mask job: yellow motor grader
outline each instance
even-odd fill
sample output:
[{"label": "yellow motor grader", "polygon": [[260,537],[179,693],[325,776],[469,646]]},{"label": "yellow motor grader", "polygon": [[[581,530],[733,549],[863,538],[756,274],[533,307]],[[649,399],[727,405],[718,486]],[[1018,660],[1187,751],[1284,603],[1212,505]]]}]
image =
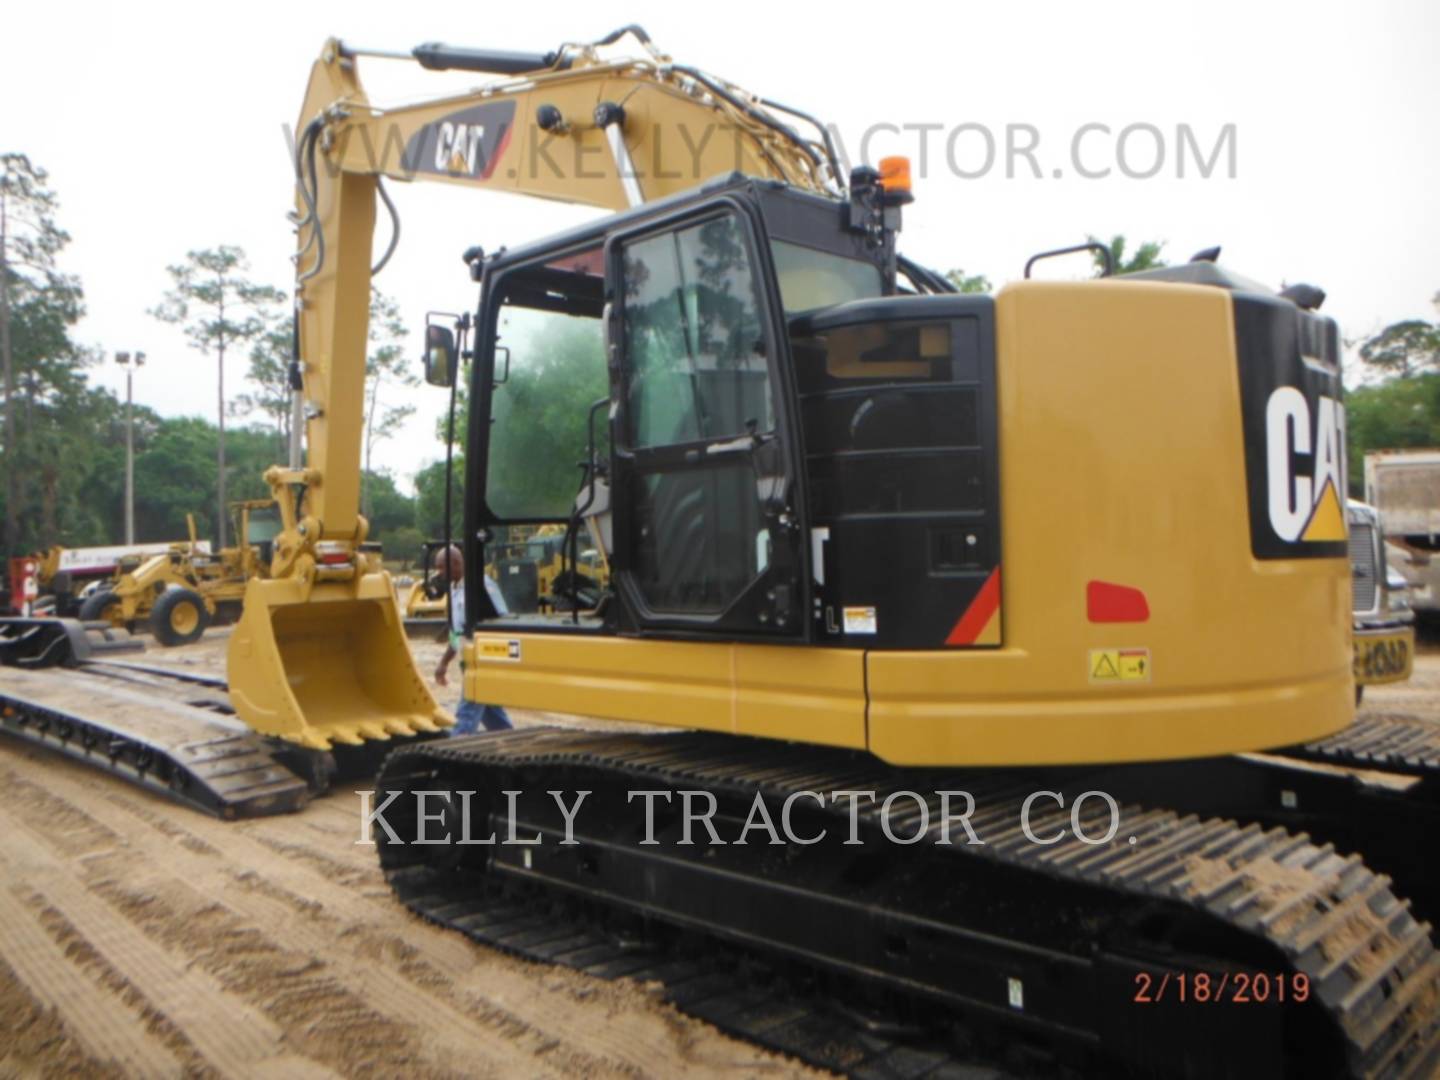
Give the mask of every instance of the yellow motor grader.
[{"label": "yellow motor grader", "polygon": [[273,541],[280,528],[280,517],[272,499],[234,501],[231,511],[239,544],[212,554],[198,539],[193,515],[188,515],[189,541],[173,545],[165,552],[120,565],[111,584],[96,590],[81,604],[80,617],[86,621],[102,621],[132,630],[147,624],[157,642],[167,646],[188,644],[199,639],[212,623],[237,619],[248,580],[267,575]]}]

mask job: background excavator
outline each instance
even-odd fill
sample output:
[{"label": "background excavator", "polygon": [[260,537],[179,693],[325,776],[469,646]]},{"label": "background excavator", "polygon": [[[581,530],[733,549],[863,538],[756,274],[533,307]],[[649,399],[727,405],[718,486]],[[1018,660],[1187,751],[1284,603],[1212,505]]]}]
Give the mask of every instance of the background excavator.
[{"label": "background excavator", "polygon": [[[1210,261],[1090,282],[1018,281],[992,296],[964,296],[896,250],[910,176],[903,160],[843,173],[820,123],[660,54],[636,27],[599,41],[533,54],[429,46],[376,54],[328,41],[311,73],[296,148],[299,347],[291,380],[304,398],[308,459],[266,474],[283,517],[269,578],[250,580],[228,658],[230,700],[250,728],[320,752],[335,743],[394,745],[376,784],[389,809],[379,860],[398,895],[422,915],[523,955],[665,982],[674,1000],[731,1029],[835,1069],[880,1075],[937,1075],[950,1065],[957,1011],[1106,1074],[1433,1076],[1440,1058],[1440,959],[1424,916],[1437,910],[1425,856],[1440,821],[1434,736],[1354,723],[1339,336],[1311,288],[1276,293]],[[658,734],[540,727],[456,742],[418,739],[450,724],[414,668],[390,580],[368,550],[358,499],[366,324],[377,205],[391,209],[381,178],[437,180],[587,204],[614,212],[559,237],[464,259],[481,292],[476,312],[427,326],[427,378],[452,390],[469,359],[463,535],[467,572],[466,695],[478,701],[684,729]],[[513,528],[560,527],[572,575],[589,520],[609,574],[596,601],[498,615],[479,577]],[[389,111],[367,101],[357,69],[366,54],[503,77],[470,93]],[[847,1039],[807,1040],[798,1004],[815,998],[850,1018]],[[776,846],[715,842],[758,816],[808,840]],[[758,963],[773,983],[763,1003],[715,989]],[[719,939],[726,968],[697,974],[687,947]],[[454,843],[506,831],[536,844]],[[572,818],[554,791],[590,793]],[[641,55],[605,58],[627,33]]]}]

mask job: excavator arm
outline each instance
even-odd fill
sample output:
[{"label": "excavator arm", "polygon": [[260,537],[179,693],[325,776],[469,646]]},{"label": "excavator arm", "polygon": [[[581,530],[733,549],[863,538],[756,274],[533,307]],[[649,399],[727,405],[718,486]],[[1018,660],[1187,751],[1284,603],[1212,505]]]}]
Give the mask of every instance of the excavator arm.
[{"label": "excavator arm", "polygon": [[[309,412],[306,435],[310,470],[325,477],[309,500],[309,513],[322,523],[325,539],[349,540],[357,531],[360,435],[370,283],[390,253],[376,261],[372,243],[380,197],[383,179],[436,181],[510,192],[615,210],[690,189],[711,176],[736,171],[834,195],[840,180],[827,142],[808,142],[759,100],[715,77],[670,63],[637,28],[626,28],[647,46],[643,59],[601,60],[596,45],[566,46],[550,54],[499,53],[426,45],[412,54],[425,67],[523,74],[458,96],[389,110],[371,104],[360,82],[358,58],[365,54],[331,38],[312,70],[298,129],[296,164],[300,221],[297,265],[301,376]],[[391,245],[398,237],[398,217],[391,222]]]},{"label": "excavator arm", "polygon": [[[358,510],[370,284],[399,240],[399,221],[382,179],[440,181],[618,210],[692,188],[711,176],[736,171],[835,196],[842,190],[838,165],[825,128],[808,116],[764,101],[714,76],[672,63],[638,27],[627,27],[594,44],[565,45],[548,54],[526,54],[423,45],[408,54],[366,52],[329,39],[312,70],[297,129],[297,349],[291,384],[304,396],[307,461],[265,474],[284,518],[268,580],[252,580],[229,652],[230,690],[240,716],[255,729],[316,748],[428,731],[450,724],[413,665],[390,579],[364,545],[369,526]],[[505,77],[470,92],[391,110],[371,104],[359,79],[360,56],[416,61],[427,69],[482,72]],[[381,200],[392,217],[388,249],[377,260],[373,240]],[[643,47],[640,57],[606,58],[600,52],[628,35]],[[796,123],[813,128],[813,137],[799,135]]]}]

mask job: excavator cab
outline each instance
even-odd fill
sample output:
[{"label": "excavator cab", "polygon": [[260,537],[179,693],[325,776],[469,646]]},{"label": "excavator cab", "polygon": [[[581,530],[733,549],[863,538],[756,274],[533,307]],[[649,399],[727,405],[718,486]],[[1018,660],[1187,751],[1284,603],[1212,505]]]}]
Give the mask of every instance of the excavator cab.
[{"label": "excavator cab", "polygon": [[[757,291],[765,285],[752,260],[758,235],[743,197],[706,201],[685,216],[685,228],[658,233],[640,223],[651,215],[621,215],[606,232],[578,241],[568,237],[488,264],[477,339],[484,344],[475,389],[489,428],[471,428],[467,508],[474,525],[466,566],[494,565],[510,625],[614,631],[618,620],[644,609],[694,625],[720,623],[749,632],[763,628],[752,613],[725,612],[745,591],[780,588],[791,596],[765,616],[770,629],[789,635],[802,625],[789,607],[799,601],[792,578],[798,566],[793,537],[772,530],[793,490],[793,450],[775,409],[771,343],[785,330],[768,318]],[[594,547],[586,520],[604,489],[644,492],[619,508],[617,546],[628,546],[635,532],[644,532],[642,561],[621,560],[609,585],[609,604],[552,602],[554,579],[588,579],[580,554]],[[643,368],[624,372],[607,360],[607,340],[617,345],[623,333],[645,344]],[[637,291],[623,309],[644,324],[622,329],[613,284],[628,262]],[[466,610],[491,611],[472,581]],[[769,477],[770,491],[755,486],[756,470]]]},{"label": "excavator cab", "polygon": [[[998,562],[992,299],[931,295],[887,271],[888,244],[852,226],[852,208],[779,186],[730,176],[680,202],[620,215],[596,229],[505,253],[485,264],[467,479],[467,567],[495,566],[508,611],[498,628],[556,627],[614,633],[710,635],[730,641],[825,642],[865,633],[869,646],[924,647],[944,641],[956,618],[987,586]],[[557,538],[562,574],[586,577],[584,551],[606,566],[604,598],[585,607],[534,603],[535,582],[553,562],[545,536]],[[873,553],[927,547],[944,575],[897,575]],[[881,594],[907,616],[878,622],[870,608]],[[466,611],[492,610],[472,583]],[[533,531],[524,545],[513,542],[517,530]]]}]

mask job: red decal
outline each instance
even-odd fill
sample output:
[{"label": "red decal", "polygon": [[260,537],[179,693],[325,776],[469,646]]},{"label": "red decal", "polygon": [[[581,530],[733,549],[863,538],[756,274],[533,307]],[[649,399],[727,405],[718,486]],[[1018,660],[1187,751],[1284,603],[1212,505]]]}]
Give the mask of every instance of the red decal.
[{"label": "red decal", "polygon": [[1089,621],[1097,623],[1136,622],[1147,622],[1150,614],[1146,597],[1140,589],[1121,585],[1091,580],[1087,586],[1087,609]]},{"label": "red decal", "polygon": [[991,573],[967,609],[957,622],[944,643],[952,646],[973,644],[998,609],[1000,598],[1000,568],[998,565]]},{"label": "red decal", "polygon": [[509,143],[514,125],[505,122],[500,140],[493,153],[485,164],[481,174],[482,179],[490,179],[501,159]]}]

